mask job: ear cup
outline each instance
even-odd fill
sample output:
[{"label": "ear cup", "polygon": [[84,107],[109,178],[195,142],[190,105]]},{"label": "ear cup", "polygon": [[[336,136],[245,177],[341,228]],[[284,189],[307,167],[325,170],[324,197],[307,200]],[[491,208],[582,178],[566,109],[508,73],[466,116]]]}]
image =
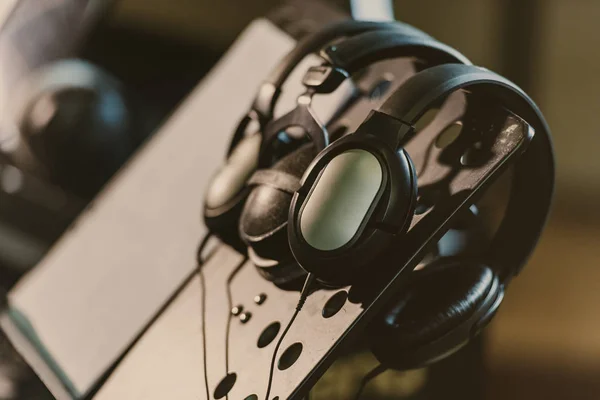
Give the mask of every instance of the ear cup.
[{"label": "ear cup", "polygon": [[230,153],[225,163],[213,177],[208,187],[204,201],[204,221],[209,230],[214,233],[223,241],[239,251],[244,251],[245,247],[237,234],[237,229],[244,202],[251,190],[247,185],[247,180],[257,168],[258,156],[261,140],[261,134],[257,132],[242,139]]},{"label": "ear cup", "polygon": [[[277,180],[273,180],[272,184],[260,184],[253,188],[246,203],[240,219],[239,228],[240,237],[252,250],[255,255],[263,259],[274,260],[280,263],[293,262],[294,259],[289,248],[287,237],[287,230],[288,216],[292,195],[289,190],[278,187]],[[278,172],[297,179],[298,185],[304,172],[316,155],[314,144],[306,144],[284,157],[272,166],[271,171]]]},{"label": "ear cup", "polygon": [[410,369],[424,366],[454,352],[467,342],[473,332],[473,327],[483,318],[489,315],[491,309],[493,313],[498,305],[497,298],[501,299],[502,289],[494,272],[487,266],[476,263],[468,263],[458,258],[447,259],[443,258],[419,271],[414,271],[406,285],[399,294],[369,328],[373,339],[372,350],[378,360],[392,367],[400,369]]},{"label": "ear cup", "polygon": [[322,283],[332,286],[342,286],[355,283],[366,273],[370,273],[374,259],[389,250],[392,245],[397,242],[407,230],[413,217],[417,194],[417,179],[412,161],[405,150],[396,150],[396,144],[386,140],[385,135],[374,136],[368,132],[391,132],[390,128],[375,125],[344,137],[333,143],[316,157],[302,179],[302,187],[295,193],[290,206],[288,240],[295,259],[308,272],[313,274]]}]

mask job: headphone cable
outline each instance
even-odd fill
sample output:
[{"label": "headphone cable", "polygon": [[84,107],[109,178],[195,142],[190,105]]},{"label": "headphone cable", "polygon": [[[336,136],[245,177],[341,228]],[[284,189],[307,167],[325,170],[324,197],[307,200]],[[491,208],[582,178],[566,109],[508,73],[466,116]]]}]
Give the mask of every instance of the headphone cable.
[{"label": "headphone cable", "polygon": [[202,325],[201,328],[202,338],[203,358],[204,380],[205,382],[206,398],[210,399],[208,380],[207,366],[206,347],[205,311],[206,307],[205,305],[206,301],[205,286],[203,270],[204,261],[202,258],[202,254],[209,240],[212,236],[212,234],[209,230],[205,235],[200,244],[197,251],[197,271],[201,287],[201,321]]},{"label": "headphone cable", "polygon": [[[242,268],[245,264],[247,260],[247,257],[244,258],[234,270],[230,274],[227,280],[226,285],[226,289],[228,305],[228,314],[226,326],[225,351],[225,361],[226,375],[229,375],[229,345],[230,329],[232,317],[230,310],[232,309],[233,304],[232,299],[231,288],[231,284],[234,278],[237,274]],[[228,400],[228,392],[225,397]]]},{"label": "headphone cable", "polygon": [[315,280],[313,274],[309,273],[304,283],[297,306],[291,318],[279,339],[274,349],[272,358],[270,368],[268,383],[265,400],[269,400],[270,393],[273,379],[275,363],[277,356],[278,351],[286,335],[293,324],[297,316],[303,307],[307,299],[310,294]]},{"label": "headphone cable", "polygon": [[364,376],[353,400],[359,400],[366,386],[369,382],[377,377],[387,370],[388,368],[382,364],[379,364],[376,366]]}]

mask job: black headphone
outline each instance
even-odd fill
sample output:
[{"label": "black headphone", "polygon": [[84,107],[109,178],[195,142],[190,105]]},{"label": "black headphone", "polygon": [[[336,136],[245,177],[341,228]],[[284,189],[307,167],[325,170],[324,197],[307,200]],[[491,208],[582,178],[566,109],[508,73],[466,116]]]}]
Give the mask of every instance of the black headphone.
[{"label": "black headphone", "polygon": [[[342,284],[355,283],[371,260],[400,239],[413,214],[416,189],[414,173],[407,155],[395,150],[414,133],[414,125],[424,113],[456,90],[467,89],[495,100],[528,122],[535,131],[529,146],[517,163],[511,194],[505,217],[485,254],[477,259],[457,258],[441,258],[422,270],[413,272],[404,288],[371,325],[372,349],[377,358],[386,366],[401,369],[421,367],[453,353],[465,344],[490,321],[502,301],[506,284],[519,272],[537,243],[549,213],[554,183],[554,161],[550,132],[543,116],[531,98],[510,81],[488,70],[470,65],[446,64],[427,69],[414,75],[359,127],[356,133],[337,141],[317,156],[305,174],[300,188],[294,196],[290,210],[288,234],[291,248],[301,266],[325,283]],[[332,221],[340,210],[351,216],[347,222]],[[327,194],[327,187],[334,184],[338,192]]]},{"label": "black headphone", "polygon": [[[275,137],[265,135],[266,126],[272,120],[275,107],[282,91],[283,86],[298,63],[308,55],[317,51],[327,44],[338,39],[376,30],[389,30],[398,35],[430,38],[427,34],[409,25],[401,23],[387,23],[349,20],[333,24],[305,38],[289,53],[284,58],[261,85],[249,111],[238,124],[230,144],[226,162],[210,183],[204,203],[204,218],[206,226],[224,241],[241,251],[246,247],[240,243],[238,232],[238,223],[243,206],[249,193],[248,180],[257,167],[260,152],[263,160],[269,155],[269,162],[263,162],[263,167],[270,167],[274,162],[272,153],[264,148],[272,145]],[[315,144],[318,150],[325,148],[329,139],[325,131],[319,124],[317,128],[309,131],[308,136]]]},{"label": "black headphone", "polygon": [[[256,171],[248,182],[253,187],[240,218],[240,235],[249,248],[249,256],[267,278],[280,284],[304,275],[290,252],[287,232],[288,212],[292,196],[300,186],[300,178],[319,150],[314,144],[307,144],[278,161],[271,168],[268,149],[279,133],[291,127],[301,126],[309,136],[327,138],[326,130],[315,117],[310,108],[310,99],[313,94],[332,92],[348,77],[374,62],[393,58],[412,57],[428,66],[446,63],[471,63],[464,56],[455,50],[429,37],[400,35],[397,31],[384,30],[364,33],[327,47],[320,53],[325,62],[320,66],[310,68],[303,81],[309,92],[300,98],[297,107],[282,117],[269,123],[265,128],[259,168],[270,167]],[[416,183],[408,157],[396,155],[393,151],[387,151],[384,156],[391,159],[401,157],[404,161],[397,166],[405,172],[396,171],[394,177],[405,173],[408,178],[403,181],[393,181],[397,190],[408,190],[416,193]],[[402,205],[398,202],[398,209],[390,212],[388,218],[393,218],[404,212],[399,207],[414,208],[413,203]],[[338,141],[325,149],[323,154],[331,154],[331,149],[338,149]],[[343,138],[341,144],[351,140],[356,135],[349,135],[349,139]],[[400,193],[393,190],[389,193]],[[379,239],[373,238],[374,243]],[[303,261],[301,256],[298,261]]]}]

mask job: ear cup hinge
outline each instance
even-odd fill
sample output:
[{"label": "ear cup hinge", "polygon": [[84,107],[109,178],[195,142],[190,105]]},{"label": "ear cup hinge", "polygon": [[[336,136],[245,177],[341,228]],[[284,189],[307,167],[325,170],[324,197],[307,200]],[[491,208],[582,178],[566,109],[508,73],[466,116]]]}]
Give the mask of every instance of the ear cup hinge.
[{"label": "ear cup hinge", "polygon": [[307,89],[312,89],[316,93],[331,93],[337,89],[348,77],[348,75],[344,70],[326,65],[319,66],[310,67],[304,76],[302,82]]}]

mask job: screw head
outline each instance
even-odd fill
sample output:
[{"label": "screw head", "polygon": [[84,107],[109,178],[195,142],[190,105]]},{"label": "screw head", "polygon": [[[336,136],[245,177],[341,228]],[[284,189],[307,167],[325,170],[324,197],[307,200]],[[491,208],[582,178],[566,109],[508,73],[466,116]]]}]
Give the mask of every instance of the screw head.
[{"label": "screw head", "polygon": [[240,314],[240,321],[243,323],[247,323],[250,319],[252,315],[250,312],[242,312],[244,313]]},{"label": "screw head", "polygon": [[231,310],[231,314],[235,316],[237,316],[241,314],[243,310],[243,306],[241,305],[236,305],[238,306],[234,306]]},{"label": "screw head", "polygon": [[254,302],[258,305],[260,305],[264,303],[267,298],[267,295],[263,293],[260,294],[255,296],[254,298]]}]

